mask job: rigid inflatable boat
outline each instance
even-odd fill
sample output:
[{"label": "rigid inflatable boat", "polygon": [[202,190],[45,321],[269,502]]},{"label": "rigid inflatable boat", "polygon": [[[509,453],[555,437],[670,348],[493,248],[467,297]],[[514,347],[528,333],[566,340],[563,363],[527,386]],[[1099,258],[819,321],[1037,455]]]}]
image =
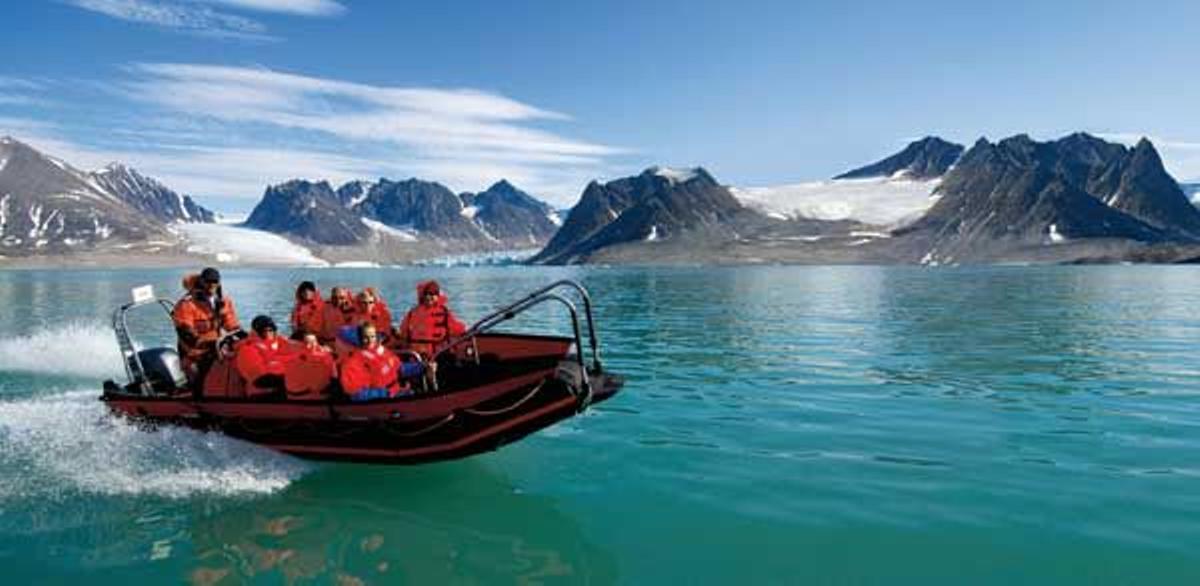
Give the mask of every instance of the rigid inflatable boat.
[{"label": "rigid inflatable boat", "polygon": [[[102,399],[113,412],[145,423],[180,425],[214,431],[305,458],[400,464],[452,459],[492,450],[579,413],[611,397],[622,388],[623,378],[602,369],[589,294],[578,282],[564,280],[544,287],[478,321],[461,336],[450,340],[435,356],[437,378],[414,383],[412,394],[366,402],[352,402],[333,388],[326,398],[250,397],[230,358],[220,357],[208,372],[200,390],[189,389],[175,349],[166,347],[139,348],[131,338],[129,314],[136,309],[158,307],[170,314],[172,303],[144,293],[114,311],[113,324],[125,367],[128,382],[105,381]],[[567,308],[573,336],[502,333],[494,329],[532,307],[553,301]],[[562,293],[573,291],[582,303],[583,323],[576,303]]]}]

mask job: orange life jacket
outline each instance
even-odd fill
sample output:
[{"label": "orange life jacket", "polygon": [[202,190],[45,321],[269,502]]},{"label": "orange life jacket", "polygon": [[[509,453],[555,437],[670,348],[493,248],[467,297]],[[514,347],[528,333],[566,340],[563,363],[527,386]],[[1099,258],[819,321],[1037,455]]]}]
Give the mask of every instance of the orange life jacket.
[{"label": "orange life jacket", "polygon": [[386,389],[392,397],[403,389],[398,377],[400,373],[401,363],[396,355],[381,345],[371,349],[357,349],[349,354],[340,367],[340,378],[343,389],[350,396],[367,389],[378,388]]},{"label": "orange life jacket", "polygon": [[270,391],[271,389],[257,386],[255,382],[258,378],[267,375],[285,375],[288,363],[292,360],[294,352],[292,345],[288,340],[277,336],[274,340],[268,341],[255,332],[237,344],[235,365],[239,373],[247,382],[249,393]]},{"label": "orange life jacket", "polygon": [[466,327],[446,305],[446,298],[444,294],[439,294],[437,302],[432,306],[424,304],[422,298],[424,291],[431,286],[437,286],[435,281],[424,281],[417,285],[418,304],[407,312],[399,328],[399,338],[412,350],[420,353],[427,359],[431,357],[439,345],[443,343],[453,336],[458,336],[466,332]]},{"label": "orange life jacket", "polygon": [[392,327],[392,317],[390,312],[386,305],[378,300],[369,308],[361,303],[357,303],[356,321],[360,323],[364,322],[368,322],[374,325],[378,333],[385,338],[391,335]]},{"label": "orange life jacket", "polygon": [[179,336],[179,349],[183,365],[185,369],[207,355],[215,351],[215,343],[223,332],[231,332],[241,329],[232,297],[219,293],[215,299],[209,297],[206,292],[195,287],[199,275],[190,275],[184,279],[184,284],[194,286],[176,304],[172,312],[172,318]]},{"label": "orange life jacket", "polygon": [[322,343],[329,343],[336,340],[339,329],[344,326],[351,325],[358,326],[358,313],[355,307],[351,306],[349,310],[344,310],[338,306],[332,300],[325,303],[322,318],[322,326],[318,336]]},{"label": "orange life jacket", "polygon": [[292,334],[297,337],[305,333],[311,333],[320,337],[323,331],[323,321],[326,304],[319,294],[315,294],[311,301],[305,301],[298,299],[291,315]]},{"label": "orange life jacket", "polygon": [[322,348],[311,349],[303,348],[294,356],[294,360],[288,363],[285,375],[285,387],[290,398],[303,399],[315,399],[324,397],[326,391],[336,374],[336,368],[332,353]]}]

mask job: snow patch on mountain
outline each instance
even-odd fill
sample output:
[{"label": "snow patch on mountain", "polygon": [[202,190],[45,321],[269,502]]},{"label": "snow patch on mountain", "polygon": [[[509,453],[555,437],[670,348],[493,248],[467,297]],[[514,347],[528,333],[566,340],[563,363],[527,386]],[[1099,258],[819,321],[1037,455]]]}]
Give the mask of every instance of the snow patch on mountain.
[{"label": "snow patch on mountain", "polygon": [[176,223],[169,228],[187,241],[187,252],[210,256],[223,263],[263,264],[293,266],[327,266],[329,263],[317,257],[307,248],[291,242],[279,235],[246,227],[228,224]]},{"label": "snow patch on mountain", "polygon": [[674,183],[682,183],[690,180],[696,177],[700,170],[696,168],[675,168],[669,167],[657,166],[650,169],[655,175],[665,178]]},{"label": "snow patch on mountain", "polygon": [[378,221],[366,218],[362,218],[362,222],[371,229],[379,233],[387,234],[401,240],[406,241],[414,242],[418,240],[418,232],[415,230],[398,228],[390,226]]},{"label": "snow patch on mountain", "polygon": [[877,225],[899,225],[914,220],[930,208],[937,200],[931,194],[941,180],[916,180],[889,178],[871,178],[865,179],[829,180],[770,187],[731,188],[732,193],[746,206],[780,219],[791,219],[799,217],[826,220],[854,220]]}]

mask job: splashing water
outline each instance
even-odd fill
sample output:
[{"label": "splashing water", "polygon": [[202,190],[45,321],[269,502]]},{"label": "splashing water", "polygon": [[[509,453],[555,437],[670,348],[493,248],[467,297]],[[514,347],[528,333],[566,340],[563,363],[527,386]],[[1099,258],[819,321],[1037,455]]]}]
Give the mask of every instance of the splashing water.
[{"label": "splashing water", "polygon": [[40,373],[83,377],[96,379],[119,376],[122,372],[120,353],[111,328],[97,323],[75,322],[48,329],[40,330],[25,336],[0,340],[0,371]]},{"label": "splashing water", "polygon": [[78,391],[0,403],[0,469],[22,473],[6,473],[0,480],[0,502],[25,498],[62,498],[79,493],[110,495],[148,495],[176,498],[204,495],[229,496],[278,492],[311,470],[312,466],[294,458],[218,434],[173,427],[146,430],[109,413],[93,391]]}]

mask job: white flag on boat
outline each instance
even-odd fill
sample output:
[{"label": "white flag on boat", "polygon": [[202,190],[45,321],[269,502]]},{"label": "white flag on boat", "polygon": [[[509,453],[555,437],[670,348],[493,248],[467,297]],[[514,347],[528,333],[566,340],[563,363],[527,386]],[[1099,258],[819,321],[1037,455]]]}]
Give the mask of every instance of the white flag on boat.
[{"label": "white flag on boat", "polygon": [[152,284],[143,286],[132,288],[132,298],[135,303],[141,303],[151,301],[155,298]]}]

